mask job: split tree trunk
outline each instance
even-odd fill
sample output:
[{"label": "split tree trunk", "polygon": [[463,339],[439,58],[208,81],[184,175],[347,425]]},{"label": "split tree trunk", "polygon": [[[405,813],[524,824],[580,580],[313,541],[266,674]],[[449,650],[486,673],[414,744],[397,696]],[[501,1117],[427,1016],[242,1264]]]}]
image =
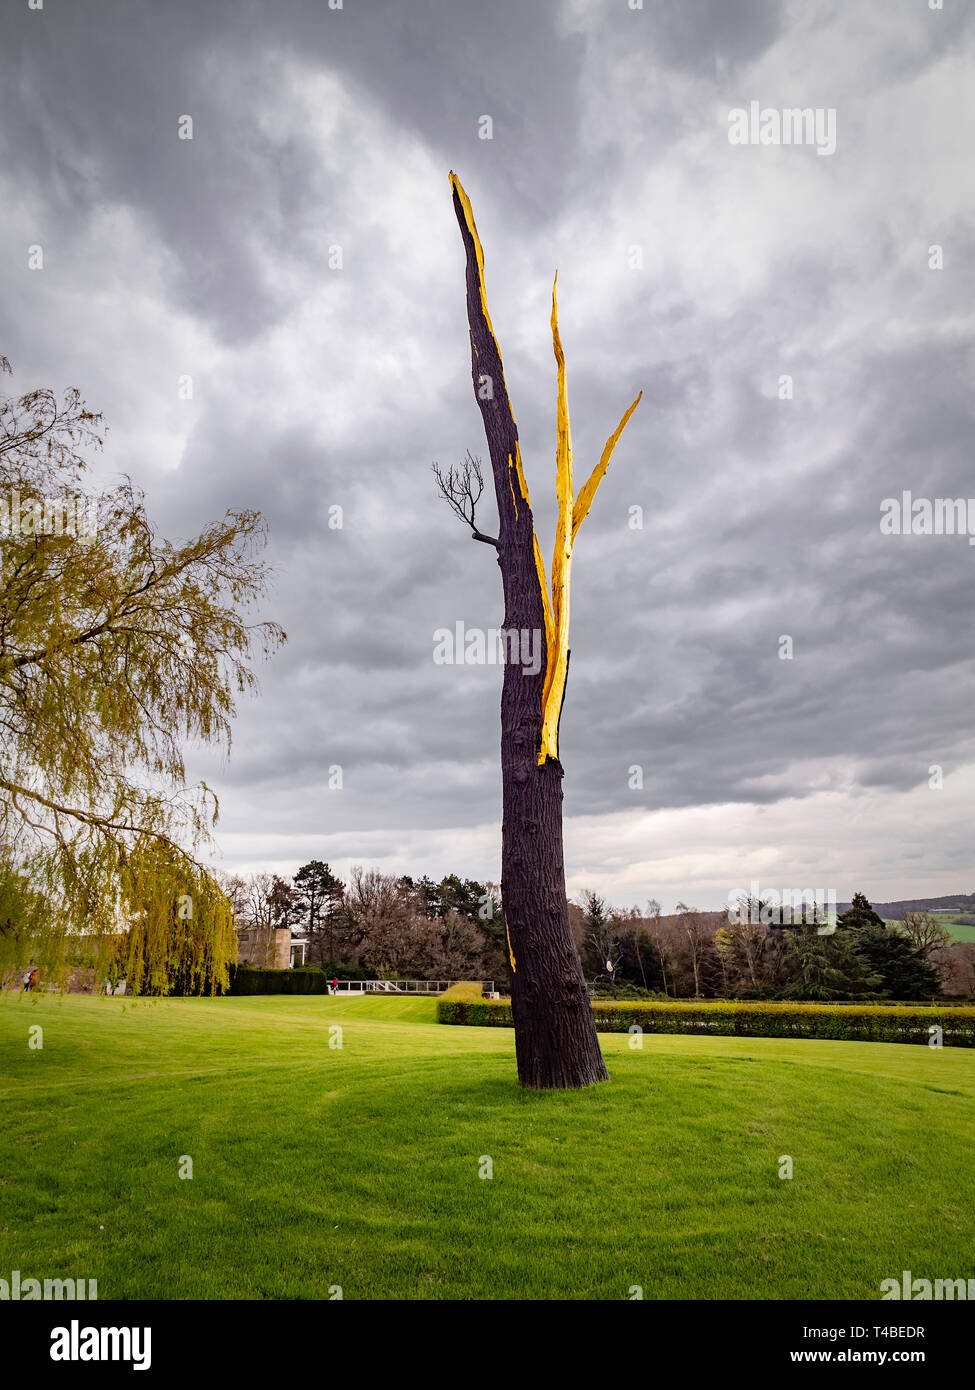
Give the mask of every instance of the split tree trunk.
[{"label": "split tree trunk", "polygon": [[467,256],[467,303],[471,336],[473,380],[489,448],[499,513],[498,562],[501,570],[505,604],[505,630],[532,633],[532,651],[543,651],[537,675],[509,658],[505,667],[501,706],[501,750],[503,805],[502,899],[508,945],[510,982],[519,1082],[534,1089],[582,1087],[608,1078],[597,1036],[582,967],[571,932],[565,889],[562,830],[562,765],[552,756],[539,765],[547,657],[545,608],[530,501],[521,466],[517,429],[505,386],[500,351],[491,326],[483,288],[483,260],[470,209],[454,181],[452,194]]}]

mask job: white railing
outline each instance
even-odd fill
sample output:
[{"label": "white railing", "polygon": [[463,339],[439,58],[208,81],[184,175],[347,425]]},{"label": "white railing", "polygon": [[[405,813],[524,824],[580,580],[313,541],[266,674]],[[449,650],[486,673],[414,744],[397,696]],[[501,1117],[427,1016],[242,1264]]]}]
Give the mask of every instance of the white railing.
[{"label": "white railing", "polygon": [[[339,980],[335,986],[329,985],[331,992],[339,994],[355,994],[374,993],[397,994],[435,995],[444,992],[453,985],[462,982],[455,980],[360,980]],[[488,993],[494,990],[494,981],[479,981],[484,992]]]}]

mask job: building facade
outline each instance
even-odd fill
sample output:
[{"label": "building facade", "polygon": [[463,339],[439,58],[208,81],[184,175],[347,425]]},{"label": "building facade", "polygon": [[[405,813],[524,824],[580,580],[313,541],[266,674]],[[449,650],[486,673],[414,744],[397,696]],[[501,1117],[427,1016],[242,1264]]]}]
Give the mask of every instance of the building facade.
[{"label": "building facade", "polygon": [[250,925],[238,930],[238,962],[261,968],[288,969],[292,966],[291,932],[289,928],[275,928]]}]

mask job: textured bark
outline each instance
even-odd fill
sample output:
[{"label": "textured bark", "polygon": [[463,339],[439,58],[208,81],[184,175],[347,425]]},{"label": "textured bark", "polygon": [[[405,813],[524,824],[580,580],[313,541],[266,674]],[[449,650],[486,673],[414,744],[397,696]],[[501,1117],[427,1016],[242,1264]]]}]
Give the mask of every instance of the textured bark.
[{"label": "textured bark", "polygon": [[538,765],[542,728],[542,700],[547,658],[544,599],[536,562],[533,516],[522,482],[517,429],[506,391],[499,349],[485,312],[477,247],[455,186],[454,203],[467,255],[467,298],[472,350],[472,375],[490,453],[500,520],[498,555],[505,602],[505,629],[532,632],[544,655],[537,675],[510,661],[505,666],[501,706],[501,754],[503,801],[502,895],[509,948],[509,969],[519,1082],[535,1089],[580,1087],[609,1078],[599,1046],[580,959],[571,933],[565,890],[562,831],[562,765],[553,757]]}]

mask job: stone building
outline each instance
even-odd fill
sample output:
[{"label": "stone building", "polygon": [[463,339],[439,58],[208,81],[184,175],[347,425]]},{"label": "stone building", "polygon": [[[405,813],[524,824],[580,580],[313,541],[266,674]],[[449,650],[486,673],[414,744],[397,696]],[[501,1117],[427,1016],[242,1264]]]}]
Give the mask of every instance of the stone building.
[{"label": "stone building", "polygon": [[289,969],[292,963],[291,932],[288,927],[276,928],[251,925],[238,929],[238,961],[262,968]]}]

